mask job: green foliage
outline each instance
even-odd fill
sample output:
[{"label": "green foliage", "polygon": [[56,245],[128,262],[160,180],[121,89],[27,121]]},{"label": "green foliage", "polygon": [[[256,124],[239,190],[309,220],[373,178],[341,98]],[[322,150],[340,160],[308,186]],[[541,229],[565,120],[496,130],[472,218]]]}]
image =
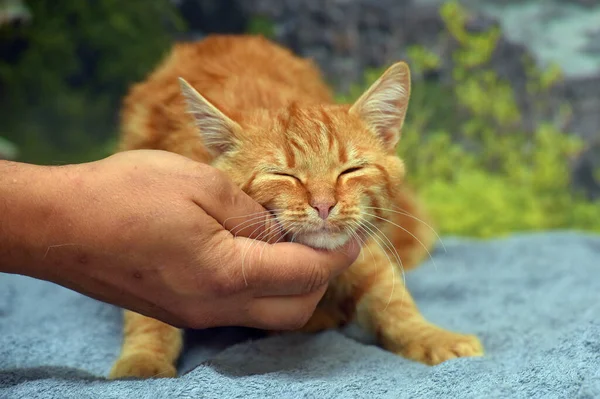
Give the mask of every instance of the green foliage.
[{"label": "green foliage", "polygon": [[85,161],[107,155],[110,151],[110,141],[113,137],[121,98],[130,84],[142,78],[165,53],[171,45],[173,32],[181,29],[182,23],[175,10],[167,0],[150,1],[144,3],[113,0],[57,2],[50,0],[37,0],[30,3],[32,21],[22,27],[0,27],[0,52],[7,54],[0,58],[0,106],[1,134],[19,146],[22,156],[20,160],[41,163],[56,163]]},{"label": "green foliage", "polygon": [[501,33],[499,28],[495,27],[481,34],[473,35],[467,32],[465,25],[468,18],[468,13],[455,1],[451,1],[444,4],[440,10],[440,14],[445,23],[447,30],[452,36],[461,46],[453,55],[455,62],[461,64],[464,69],[457,70],[459,73],[472,68],[485,64],[490,58],[495,48]]},{"label": "green foliage", "polygon": [[[408,182],[418,190],[433,216],[442,234],[481,237],[493,237],[517,231],[528,231],[566,228],[600,232],[600,202],[588,202],[573,191],[570,185],[569,158],[582,149],[582,143],[573,136],[560,131],[556,123],[540,123],[531,133],[523,130],[520,113],[511,86],[501,78],[487,65],[500,34],[495,30],[476,34],[467,32],[464,28],[467,13],[455,2],[448,2],[439,9],[448,31],[458,44],[453,59],[453,83],[447,86],[418,79],[413,86],[409,110],[399,150],[399,154],[407,164]],[[528,63],[529,94],[540,99],[561,76],[560,70],[553,66],[543,72]],[[408,54],[413,74],[419,76],[428,69],[436,68],[439,62],[434,54],[423,48],[410,48]],[[354,86],[346,96],[340,96],[339,101],[352,102],[383,73],[383,69],[367,71],[363,84]],[[545,104],[540,100],[537,105],[541,109]]]},{"label": "green foliage", "polygon": [[273,21],[267,17],[261,16],[252,16],[248,22],[248,25],[246,29],[248,34],[252,34],[261,35],[272,40],[275,36],[275,27]]},{"label": "green foliage", "polygon": [[407,48],[407,55],[411,61],[413,73],[418,72],[416,73],[420,74],[429,70],[433,70],[437,69],[441,62],[438,55],[421,46],[414,45]]}]

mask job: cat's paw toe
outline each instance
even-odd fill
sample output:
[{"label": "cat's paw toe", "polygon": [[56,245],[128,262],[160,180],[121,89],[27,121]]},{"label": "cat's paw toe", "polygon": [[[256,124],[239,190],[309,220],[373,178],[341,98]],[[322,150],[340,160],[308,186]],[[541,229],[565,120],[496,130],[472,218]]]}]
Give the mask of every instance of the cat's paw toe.
[{"label": "cat's paw toe", "polygon": [[109,375],[109,379],[134,378],[141,378],[145,379],[152,378],[171,378],[176,377],[177,372],[174,366],[168,362],[150,353],[135,353],[125,357],[119,358],[113,366]]},{"label": "cat's paw toe", "polygon": [[406,357],[429,365],[436,365],[448,360],[461,357],[472,357],[483,356],[484,352],[483,347],[479,339],[473,335],[465,335],[454,333],[448,331],[440,330],[440,331],[409,343],[404,346],[401,354]]}]

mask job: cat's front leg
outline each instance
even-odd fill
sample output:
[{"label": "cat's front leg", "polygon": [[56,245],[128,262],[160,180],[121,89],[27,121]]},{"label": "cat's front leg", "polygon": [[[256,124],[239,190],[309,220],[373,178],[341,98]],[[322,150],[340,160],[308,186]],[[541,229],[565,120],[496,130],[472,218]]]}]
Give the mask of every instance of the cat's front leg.
[{"label": "cat's front leg", "polygon": [[133,377],[138,378],[160,378],[175,377],[177,373],[175,365],[182,348],[182,331],[162,322],[125,309],[124,314],[123,344],[120,355],[110,371],[109,378],[116,379]]},{"label": "cat's front leg", "polygon": [[410,294],[399,278],[393,284],[389,273],[379,273],[380,278],[376,278],[370,281],[370,288],[362,295],[357,308],[357,321],[364,327],[374,332],[381,346],[390,351],[410,359],[430,365],[435,365],[454,358],[461,357],[482,356],[484,352],[481,342],[476,336],[462,334],[446,330],[427,321],[420,313]]}]

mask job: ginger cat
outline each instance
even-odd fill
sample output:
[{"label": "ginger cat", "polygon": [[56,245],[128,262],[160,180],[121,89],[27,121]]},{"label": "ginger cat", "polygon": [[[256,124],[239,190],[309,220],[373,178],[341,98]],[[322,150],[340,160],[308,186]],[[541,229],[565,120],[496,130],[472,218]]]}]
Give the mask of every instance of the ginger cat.
[{"label": "ginger cat", "polygon": [[[352,105],[337,105],[314,65],[259,36],[212,36],[198,42],[175,45],[170,55],[145,81],[134,86],[124,101],[121,149],[160,149],[178,153],[200,162],[210,163],[228,174],[246,193],[275,214],[293,240],[311,246],[334,250],[359,232],[366,236],[361,255],[351,267],[334,281],[309,321],[301,330],[311,332],[340,327],[354,320],[373,333],[384,348],[410,359],[432,365],[457,357],[483,355],[483,349],[477,337],[447,331],[427,321],[420,313],[402,281],[401,272],[418,264],[434,241],[434,233],[421,221],[425,216],[417,201],[401,184],[405,173],[403,162],[395,155],[410,96],[410,74],[408,66],[401,62],[394,64]],[[182,348],[182,334],[177,328],[126,310],[122,353],[110,372],[110,378],[131,377],[175,377],[175,363]]]}]

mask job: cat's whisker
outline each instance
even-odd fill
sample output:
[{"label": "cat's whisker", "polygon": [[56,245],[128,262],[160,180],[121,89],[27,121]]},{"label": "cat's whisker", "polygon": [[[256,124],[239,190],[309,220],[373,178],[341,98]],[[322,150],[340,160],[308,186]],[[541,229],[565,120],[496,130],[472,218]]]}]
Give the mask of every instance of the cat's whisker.
[{"label": "cat's whisker", "polygon": [[[261,233],[251,241],[249,243],[243,253],[242,258],[242,273],[246,286],[248,286],[247,278],[245,271],[245,260],[250,251],[252,247],[261,244],[263,245],[263,250],[262,248],[259,258],[259,262],[262,258],[262,254],[264,250],[264,246],[268,245],[271,238],[270,236],[282,235],[275,241],[278,242],[285,237],[285,234],[281,234],[289,227],[289,223],[283,223],[283,222],[274,229],[266,230]],[[268,239],[264,240],[266,237],[270,237]],[[254,231],[251,235],[254,235]]]},{"label": "cat's whisker", "polygon": [[[383,247],[380,241],[378,241],[378,237],[371,229],[363,225],[358,226],[365,232],[367,236],[371,238],[381,249],[386,257],[391,268],[392,274],[392,287],[388,301],[385,306],[383,310],[385,311],[391,302],[395,288],[395,268],[385,249]],[[372,253],[373,257],[374,259],[374,255]]]},{"label": "cat's whisker", "polygon": [[[366,241],[361,238],[359,234],[355,231],[351,231],[350,233],[352,237],[356,238],[360,243],[361,244],[361,256],[362,256],[361,260],[364,261],[365,255],[364,257],[364,252],[362,248],[367,248],[371,254],[373,261],[375,261],[375,258],[373,253],[369,246],[366,245]],[[359,230],[361,226],[359,222],[354,221],[353,223],[356,227],[357,230]]]},{"label": "cat's whisker", "polygon": [[398,262],[402,274],[403,280],[404,287],[406,284],[405,273],[403,263],[398,252],[393,244],[390,239],[386,236],[384,232],[380,229],[373,223],[366,220],[364,222],[370,225],[378,231],[381,235],[387,241],[387,245],[386,245],[390,250]]},{"label": "cat's whisker", "polygon": [[[285,231],[288,231],[289,228],[295,226],[296,222],[293,222],[289,223],[282,223],[280,228],[277,234],[279,234]],[[259,262],[263,261],[262,260],[262,256],[267,243],[264,243],[264,244],[259,256]],[[281,236],[273,243],[271,244],[276,244],[285,238],[285,234],[281,234]]]},{"label": "cat's whisker", "polygon": [[[238,224],[229,229],[229,231],[233,233],[236,229],[243,230],[241,229],[245,228],[249,226],[244,226],[249,223],[253,223],[257,221],[262,222],[264,222],[267,216],[271,214],[267,210],[266,212],[262,212],[258,213],[254,216],[253,217]],[[224,226],[226,224],[227,218],[223,223]],[[251,215],[247,215],[245,216],[239,216],[242,217],[246,217]],[[228,219],[233,219],[234,218],[230,218]],[[238,218],[240,217],[235,217]]]},{"label": "cat's whisker", "polygon": [[[390,242],[389,247],[387,242],[383,241],[383,239],[367,225],[362,225],[362,229],[369,231],[374,239],[375,243],[379,245],[387,259],[391,267],[392,275],[392,288],[386,305],[383,310],[384,312],[391,302],[395,289],[396,268],[394,266],[394,262],[392,262],[386,250],[381,243],[376,238],[380,238],[389,250],[395,253],[398,264],[401,269],[402,274],[404,283],[405,283],[404,272],[401,259],[393,247]],[[387,238],[378,228],[371,223],[365,220],[362,221],[369,224],[379,230],[385,239]]]},{"label": "cat's whisker", "polygon": [[[260,234],[267,233],[262,238],[254,237],[253,236],[257,229],[256,229],[250,234],[250,238],[261,241],[265,241],[269,242],[272,238],[271,236],[275,236],[279,234],[284,230],[281,222],[278,222],[278,224],[270,229],[265,229],[265,231]],[[258,230],[259,229],[262,222],[262,219],[261,221],[255,222],[249,225],[244,227],[245,228],[250,228],[254,226],[259,226]],[[239,232],[235,234],[234,233],[234,237],[238,237],[236,236],[240,233]],[[265,236],[269,236],[269,238],[265,240]]]},{"label": "cat's whisker", "polygon": [[283,211],[284,209],[282,208],[280,209],[273,209],[261,211],[243,215],[230,217],[226,218],[223,222],[223,224],[226,224],[228,220],[243,218],[256,215],[262,215],[270,213],[275,212]]},{"label": "cat's whisker", "polygon": [[393,222],[388,219],[372,214],[364,212],[362,213],[365,215],[370,216],[389,223],[396,227],[400,228],[408,234],[412,236],[425,250],[432,261],[435,269],[437,272],[437,265],[429,250],[427,248],[416,236],[407,229],[403,227],[398,224]]},{"label": "cat's whisker", "polygon": [[393,245],[393,244],[381,229],[380,229],[374,224],[366,220],[363,221],[378,231],[381,235],[377,235],[377,237],[381,238],[382,237],[386,240],[385,245],[386,243],[386,248],[388,248],[398,262],[399,265],[403,274],[404,274],[404,269],[402,261],[397,251]]},{"label": "cat's whisker", "polygon": [[[406,275],[404,269],[403,263],[397,251],[391,242],[388,238],[377,226],[372,223],[365,221],[366,223],[371,225],[371,226],[379,231],[382,237],[387,241],[386,246],[390,251],[395,258],[399,266],[402,278],[402,283],[405,288],[406,286]],[[393,288],[390,296],[384,310],[388,307],[391,302],[393,295]],[[404,291],[400,300],[403,301]]]},{"label": "cat's whisker", "polygon": [[[242,228],[251,228],[255,226],[259,226],[264,224],[264,214],[262,214],[243,222],[229,230],[235,239],[238,236],[239,232],[235,232],[236,228],[240,228],[240,232],[242,230],[241,225],[248,224]],[[221,241],[217,250],[219,254],[219,263],[222,264],[222,255],[221,248],[222,250],[223,241]],[[258,228],[253,231],[251,235],[258,230]]]},{"label": "cat's whisker", "polygon": [[[245,271],[245,259],[249,249],[251,248],[252,244],[259,241],[258,236],[255,240],[250,240],[247,249],[244,250],[242,256],[242,262],[241,266],[242,270],[242,274],[244,281],[246,287],[248,287],[248,283],[247,278]],[[262,226],[258,226],[249,236],[253,236],[255,232],[259,230]],[[260,235],[259,233],[259,237],[265,234],[268,234],[269,230],[264,230]]]},{"label": "cat's whisker", "polygon": [[366,209],[373,209],[390,212],[395,213],[409,217],[423,224],[431,230],[435,234],[437,238],[440,242],[445,252],[447,252],[445,245],[442,239],[435,229],[430,225],[424,221],[417,217],[411,214],[407,211],[401,208],[397,208],[398,210],[389,209],[387,208],[375,207],[371,207],[367,206]]},{"label": "cat's whisker", "polygon": [[[250,244],[249,252],[252,245],[257,246],[261,245],[263,247],[260,251],[259,258],[258,262],[260,263],[262,260],[262,255],[266,246],[272,244],[270,243],[271,237],[267,238],[267,235],[263,234],[262,237],[258,237],[256,241]],[[274,231],[270,235],[270,236],[281,233],[284,231],[284,227],[280,227]],[[284,236],[285,235],[281,235],[276,241],[274,244],[280,241]]]},{"label": "cat's whisker", "polygon": [[[372,233],[370,233],[363,227],[358,223],[356,223],[357,225],[357,229],[360,233],[362,230],[362,234],[365,234],[365,240],[362,240],[363,246],[367,247],[367,248],[371,255],[373,262],[376,262],[376,260],[373,252],[366,242],[366,241],[370,238],[374,240],[376,239],[372,237]],[[359,234],[357,234],[357,238],[360,240],[361,239]],[[363,253],[363,259],[364,257],[364,251],[360,251]]]},{"label": "cat's whisker", "polygon": [[261,216],[259,215],[273,214],[273,212],[279,212],[285,210],[283,209],[273,209],[269,210],[265,209],[265,210],[237,216],[232,216],[225,219],[223,223],[227,223],[227,221],[235,219],[245,218],[249,217],[253,217],[257,215]]},{"label": "cat's whisker", "polygon": [[[249,229],[255,226],[265,225],[264,224],[264,219],[261,218],[260,220],[256,220],[240,229],[240,231],[234,232],[230,230],[230,232],[232,232],[234,237],[236,237],[240,234],[241,230],[245,229]],[[249,235],[252,236],[253,233]]]},{"label": "cat's whisker", "polygon": [[290,242],[296,242],[294,241],[298,233],[299,232],[294,232],[291,238],[290,237]]}]

